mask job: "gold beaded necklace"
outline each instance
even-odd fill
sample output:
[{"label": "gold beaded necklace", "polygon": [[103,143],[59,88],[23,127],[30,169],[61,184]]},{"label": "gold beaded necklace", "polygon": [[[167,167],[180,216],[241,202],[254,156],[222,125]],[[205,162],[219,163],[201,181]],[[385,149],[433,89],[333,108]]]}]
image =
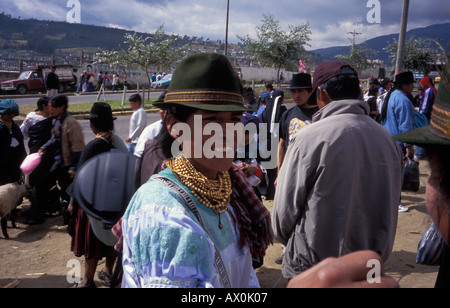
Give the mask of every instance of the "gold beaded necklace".
[{"label": "gold beaded necklace", "polygon": [[[193,195],[203,204],[219,215],[227,211],[229,203],[231,199],[232,188],[230,175],[229,175],[228,171],[218,173],[218,180],[211,180],[195,169],[195,168],[185,156],[179,156],[168,161],[167,164],[181,182],[192,191]],[[219,221],[219,229],[221,225]]]}]

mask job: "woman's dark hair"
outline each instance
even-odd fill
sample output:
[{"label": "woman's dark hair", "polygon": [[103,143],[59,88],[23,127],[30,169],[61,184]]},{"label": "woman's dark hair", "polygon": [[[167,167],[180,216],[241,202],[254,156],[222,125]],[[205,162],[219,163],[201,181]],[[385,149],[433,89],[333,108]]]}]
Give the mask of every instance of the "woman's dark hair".
[{"label": "woman's dark hair", "polygon": [[49,98],[46,96],[39,98],[38,102],[37,103],[37,109],[34,111],[43,111],[43,107],[44,105],[48,105],[49,103]]},{"label": "woman's dark hair", "polygon": [[182,106],[175,106],[167,109],[167,113],[163,120],[163,124],[161,130],[157,136],[155,137],[155,141],[154,146],[150,151],[154,151],[157,149],[161,149],[164,156],[168,159],[172,158],[173,156],[172,150],[172,146],[175,140],[170,134],[167,128],[166,123],[166,119],[169,114],[172,114],[178,121],[182,122],[186,122],[190,115],[194,113],[196,109],[188,107]]},{"label": "woman's dark hair", "polygon": [[98,118],[92,119],[91,117],[90,122],[94,127],[97,131],[102,132],[106,132],[113,131],[114,129],[114,124],[113,119],[105,118]]},{"label": "woman's dark hair", "polygon": [[57,107],[55,108],[64,107],[62,106],[66,107],[63,109],[67,110],[68,108],[68,99],[66,95],[58,95],[51,98],[50,102],[52,105],[52,107]]},{"label": "woman's dark hair", "polygon": [[317,106],[317,92],[312,90],[311,89],[312,93],[309,98],[308,101],[308,105],[315,106]]},{"label": "woman's dark hair", "polygon": [[330,98],[334,101],[338,100],[353,99],[357,99],[361,94],[360,83],[358,78],[356,75],[344,74],[333,77],[320,86],[321,88],[326,90]]}]

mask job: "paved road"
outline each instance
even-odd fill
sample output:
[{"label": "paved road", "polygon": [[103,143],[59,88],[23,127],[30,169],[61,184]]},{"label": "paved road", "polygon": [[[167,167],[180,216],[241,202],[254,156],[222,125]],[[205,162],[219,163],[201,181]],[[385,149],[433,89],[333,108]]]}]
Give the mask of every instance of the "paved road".
[{"label": "paved road", "polygon": [[[13,99],[17,102],[19,106],[24,105],[35,105],[40,95],[35,94],[37,95],[17,96],[12,95],[8,97]],[[66,93],[69,98],[69,103],[73,103],[88,102],[96,101],[97,97],[97,93],[91,94],[84,94],[79,96],[73,95],[70,93]],[[117,93],[112,93],[108,92],[106,95],[106,100],[121,100],[123,96],[123,92]],[[158,98],[162,92],[151,92],[151,98]],[[127,92],[126,98],[126,102],[128,102],[128,99],[131,95],[136,93],[136,91]],[[99,100],[103,100],[103,95],[101,95]]]},{"label": "paved road", "polygon": [[[124,141],[128,136],[128,132],[130,119],[131,115],[126,115],[122,116],[117,116],[117,120],[114,122],[115,126],[115,133],[121,137]],[[35,105],[40,95],[34,94],[36,95],[18,96],[14,97],[14,95],[10,96],[20,105]],[[91,102],[96,100],[97,94],[90,95],[84,94],[79,96],[68,94],[69,98],[69,103]],[[81,119],[77,121],[79,121],[82,127],[85,141],[86,144],[95,137],[94,136],[90,128],[89,121]],[[159,112],[152,112],[147,114],[147,126],[154,122],[160,119]],[[113,100],[122,99],[123,93],[118,94],[106,93],[106,100]],[[158,98],[162,92],[151,92],[151,98]],[[132,91],[127,93],[126,101],[128,102],[128,98],[137,91]],[[103,96],[99,99],[102,100]]]},{"label": "paved road", "polygon": [[[131,115],[126,115],[122,116],[117,116],[117,120],[114,122],[115,128],[115,133],[121,137],[124,141],[128,136],[128,132],[130,119]],[[89,121],[81,119],[77,121],[79,121],[82,127],[85,141],[86,144],[95,137],[94,136],[90,128]],[[69,96],[69,103],[75,103],[84,102],[95,101],[98,95],[89,95],[85,95],[75,96]],[[17,98],[11,97],[20,105],[32,105],[36,103],[38,99],[39,95],[28,95],[30,96]],[[159,112],[152,112],[147,114],[147,125],[149,125],[160,119]],[[109,101],[110,100],[122,99],[122,94],[112,94],[108,93],[106,97]],[[151,92],[151,98],[157,98],[160,96],[161,92]],[[291,103],[287,103],[286,106],[289,109],[295,105]],[[133,94],[133,92],[127,94],[127,98]]]},{"label": "paved road", "polygon": [[[115,128],[115,133],[121,137],[124,141],[128,136],[129,125],[131,116],[118,116],[114,122]],[[78,120],[82,127],[85,141],[86,144],[95,137],[91,129],[90,130],[90,125],[89,120]],[[159,112],[153,112],[151,113],[147,113],[147,125],[149,125],[160,119]]]}]

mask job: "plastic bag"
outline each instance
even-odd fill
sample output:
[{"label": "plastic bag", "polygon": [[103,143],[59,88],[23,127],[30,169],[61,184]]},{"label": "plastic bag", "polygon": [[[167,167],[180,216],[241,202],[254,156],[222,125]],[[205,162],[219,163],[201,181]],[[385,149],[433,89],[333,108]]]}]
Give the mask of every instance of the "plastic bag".
[{"label": "plastic bag", "polygon": [[33,153],[33,154],[28,155],[22,163],[20,167],[20,168],[25,175],[29,175],[41,162],[41,155],[37,153]]},{"label": "plastic bag", "polygon": [[403,162],[404,164],[404,176],[402,188],[403,191],[409,191],[416,192],[419,190],[420,186],[420,178],[419,163],[408,157],[405,157]]},{"label": "plastic bag", "polygon": [[441,258],[445,248],[446,244],[434,223],[429,227],[429,228],[423,235],[419,243],[416,258],[416,263],[426,265],[440,265]]}]

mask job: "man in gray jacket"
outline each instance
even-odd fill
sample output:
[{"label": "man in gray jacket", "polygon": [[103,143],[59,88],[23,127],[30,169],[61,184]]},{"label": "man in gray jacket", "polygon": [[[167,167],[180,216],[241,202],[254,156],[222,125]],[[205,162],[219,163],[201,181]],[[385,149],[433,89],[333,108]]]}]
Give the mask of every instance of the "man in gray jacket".
[{"label": "man in gray jacket", "polygon": [[286,246],[283,262],[283,275],[287,278],[291,278],[329,257],[339,257],[358,250],[374,250],[386,261],[392,251],[397,223],[398,208],[403,174],[402,169],[402,152],[393,140],[389,132],[369,117],[369,107],[364,101],[358,100],[360,96],[359,80],[356,72],[347,62],[338,60],[320,65],[315,72],[313,87],[317,92],[317,102],[320,109],[313,117],[313,124],[302,128],[295,136],[288,150],[279,176],[277,189],[274,201],[273,224],[275,238]]}]

